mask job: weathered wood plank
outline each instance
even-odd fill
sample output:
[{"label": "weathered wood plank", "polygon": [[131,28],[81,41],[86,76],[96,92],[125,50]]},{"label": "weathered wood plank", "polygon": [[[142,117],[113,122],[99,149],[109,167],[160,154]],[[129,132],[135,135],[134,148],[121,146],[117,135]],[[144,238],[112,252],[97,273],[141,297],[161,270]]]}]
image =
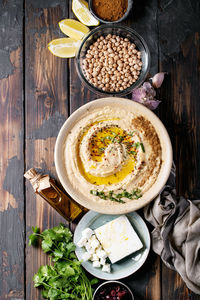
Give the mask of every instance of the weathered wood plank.
[{"label": "weathered wood plank", "polygon": [[[53,39],[58,38],[61,34],[57,23],[62,19],[67,17],[68,11],[68,6],[67,2],[62,0],[54,1],[34,1],[26,0],[26,29],[25,34],[26,56],[26,69],[25,76],[26,80],[25,84],[26,90],[25,98],[26,110],[26,169],[33,167],[38,168],[44,173],[50,173],[51,177],[55,177],[54,155],[54,148],[56,137],[61,126],[68,116],[68,93],[67,89],[68,81],[68,75],[67,60],[55,57],[47,50],[47,44]],[[31,187],[29,182],[26,183],[26,211],[27,237],[31,230],[31,226],[38,225],[41,230],[60,224],[58,223],[66,221],[52,208],[39,197],[36,198]],[[47,256],[43,254],[41,250],[31,247],[27,247],[26,256],[26,284],[27,288],[26,295],[27,299],[42,299],[40,291],[33,287],[32,276],[38,269],[40,265],[47,263]]]},{"label": "weathered wood plank", "polygon": [[156,300],[160,300],[161,298],[161,289],[160,268],[160,260],[158,256],[151,250],[147,259],[143,266],[134,274],[123,280],[130,287],[133,292],[134,296],[137,300],[149,299]]},{"label": "weathered wood plank", "polygon": [[0,163],[0,191],[1,195],[0,204],[0,228],[1,232],[0,245],[0,263],[1,267],[0,280],[0,299],[3,300],[8,298],[13,299],[24,299],[24,206],[23,183],[23,173],[24,169],[23,158],[23,141],[24,137],[23,118],[23,61],[22,57],[23,53],[23,1],[18,0],[14,1],[1,1],[0,6],[0,113],[0,142],[1,146]]},{"label": "weathered wood plank", "polygon": [[[84,104],[88,102],[96,99],[100,97],[92,92],[86,88],[79,78],[77,73],[76,71],[75,62],[75,58],[71,58],[69,63],[70,69],[70,114],[74,112],[77,109]],[[69,18],[75,19],[77,20],[75,15],[73,14],[71,6],[72,6],[72,1],[69,1]],[[89,28],[92,30],[92,27]]]},{"label": "weathered wood plank", "polygon": [[[200,80],[199,63],[200,55],[199,51],[200,47],[199,37],[200,27],[200,23],[199,16],[200,14],[198,1],[191,2],[186,0],[182,1],[160,1],[160,6],[158,19],[159,35],[159,48],[160,70],[170,73],[166,78],[161,91],[160,97],[163,101],[160,107],[160,116],[169,131],[172,141],[177,171],[177,193],[186,197],[196,198],[200,196],[200,186],[199,182],[200,170],[200,154],[198,150],[200,146],[199,134],[200,124],[199,118],[200,114],[199,98]],[[189,291],[179,275],[175,272],[171,271],[163,265],[162,270],[162,299],[200,299],[200,297]]]}]

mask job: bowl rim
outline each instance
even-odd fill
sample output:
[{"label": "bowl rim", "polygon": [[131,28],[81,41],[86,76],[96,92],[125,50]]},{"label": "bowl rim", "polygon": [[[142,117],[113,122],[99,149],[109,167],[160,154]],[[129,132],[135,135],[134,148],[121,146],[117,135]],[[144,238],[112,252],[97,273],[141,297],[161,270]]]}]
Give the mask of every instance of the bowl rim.
[{"label": "bowl rim", "polygon": [[[119,24],[104,24],[102,25],[97,27],[90,31],[81,41],[80,45],[77,50],[75,60],[76,71],[77,71],[79,77],[84,85],[92,92],[102,96],[124,96],[132,92],[132,90],[140,86],[145,80],[148,74],[150,69],[151,59],[150,52],[147,44],[143,37],[133,29],[127,26],[126,26]],[[108,28],[112,29],[114,28],[123,30],[135,36],[142,44],[147,57],[147,63],[146,70],[143,75],[143,77],[139,76],[138,80],[129,87],[126,89],[122,91],[116,92],[102,91],[104,90],[95,87],[91,84],[89,82],[85,77],[83,73],[79,62],[80,58],[80,53],[86,41],[94,34],[104,29]]]},{"label": "bowl rim", "polygon": [[[125,214],[130,212],[135,211],[145,206],[151,202],[162,190],[167,181],[171,170],[172,162],[172,147],[170,139],[167,131],[165,127],[159,118],[151,111],[143,105],[128,99],[124,98],[107,97],[105,98],[101,98],[92,101],[82,106],[72,113],[62,126],[57,137],[55,145],[54,156],[55,166],[58,177],[60,181],[64,188],[71,197],[81,205],[85,207],[90,210],[105,214]],[[116,103],[124,107],[132,106],[132,109],[137,110],[146,117],[148,115],[147,119],[149,119],[153,126],[158,126],[160,132],[163,136],[162,138],[163,144],[167,150],[165,154],[166,156],[163,162],[162,161],[161,169],[158,175],[159,181],[157,179],[155,182],[145,194],[140,198],[140,202],[128,202],[122,205],[108,205],[104,204],[99,205],[98,202],[92,201],[88,201],[89,198],[86,197],[77,190],[75,190],[70,182],[66,176],[66,172],[64,164],[63,153],[67,134],[73,127],[77,121],[89,109],[93,109],[102,107],[106,105],[111,105]],[[159,137],[160,139],[161,135],[160,133]]]},{"label": "bowl rim", "polygon": [[132,298],[132,300],[134,300],[134,296],[130,288],[124,283],[118,280],[109,280],[111,281],[106,281],[102,283],[95,289],[92,300],[96,300],[94,298],[96,294],[101,287],[105,285],[114,283],[123,285],[129,292]]},{"label": "bowl rim", "polygon": [[107,24],[115,24],[120,22],[126,19],[128,16],[132,8],[133,4],[133,0],[128,0],[128,4],[127,9],[123,16],[119,19],[114,21],[108,21],[103,19],[96,15],[93,9],[93,0],[89,0],[88,2],[89,8],[90,11],[93,16],[101,22]]}]

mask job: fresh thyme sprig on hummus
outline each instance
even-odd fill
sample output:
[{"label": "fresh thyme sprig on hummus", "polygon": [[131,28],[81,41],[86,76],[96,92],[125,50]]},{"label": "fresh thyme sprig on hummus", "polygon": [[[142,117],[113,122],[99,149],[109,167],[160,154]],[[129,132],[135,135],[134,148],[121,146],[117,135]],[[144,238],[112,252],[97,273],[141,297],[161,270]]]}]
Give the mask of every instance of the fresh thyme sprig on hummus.
[{"label": "fresh thyme sprig on hummus", "polygon": [[139,189],[133,190],[132,193],[129,192],[125,189],[120,193],[115,194],[114,191],[109,191],[109,193],[107,194],[103,191],[94,190],[90,190],[90,193],[95,196],[97,196],[102,199],[106,200],[108,199],[112,201],[115,201],[120,203],[124,203],[126,202],[121,199],[124,198],[125,198],[133,200],[134,199],[138,199],[142,197],[141,190]]}]

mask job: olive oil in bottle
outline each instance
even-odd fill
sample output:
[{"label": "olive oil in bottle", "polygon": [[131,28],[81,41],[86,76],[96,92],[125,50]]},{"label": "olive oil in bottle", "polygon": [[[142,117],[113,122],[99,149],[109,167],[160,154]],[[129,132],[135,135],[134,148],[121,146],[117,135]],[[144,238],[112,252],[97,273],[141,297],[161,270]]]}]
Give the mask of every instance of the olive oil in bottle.
[{"label": "olive oil in bottle", "polygon": [[69,222],[74,220],[83,212],[84,208],[78,204],[61,190],[56,184],[54,180],[49,177],[49,175],[44,175],[37,173],[35,169],[33,168],[32,168],[26,172],[24,176],[30,181],[36,194],[40,195],[43,199],[47,201],[55,210]]}]

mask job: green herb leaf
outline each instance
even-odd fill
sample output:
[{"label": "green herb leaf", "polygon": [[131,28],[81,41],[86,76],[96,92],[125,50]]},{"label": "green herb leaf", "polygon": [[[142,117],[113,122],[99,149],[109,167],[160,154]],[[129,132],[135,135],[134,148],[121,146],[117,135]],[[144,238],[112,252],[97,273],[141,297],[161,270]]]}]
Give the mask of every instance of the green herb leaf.
[{"label": "green herb leaf", "polygon": [[39,233],[40,230],[39,229],[36,225],[35,227],[32,227],[32,231],[35,233]]},{"label": "green herb leaf", "polygon": [[[35,231],[33,235],[42,239],[42,249],[50,254],[55,262],[54,265],[41,266],[38,271],[33,278],[35,288],[36,287],[42,286],[42,294],[44,298],[52,300],[67,299],[73,299],[92,300],[92,290],[90,281],[85,274],[81,266],[81,262],[78,261],[74,252],[75,246],[72,241],[72,234],[69,229],[62,224],[51,229],[47,229],[40,234],[36,226],[34,229]],[[103,196],[103,191],[98,193]]]},{"label": "green herb leaf", "polygon": [[133,151],[129,151],[128,153],[132,155],[137,155],[137,152]]},{"label": "green herb leaf", "polygon": [[46,238],[42,241],[42,248],[45,253],[50,251],[53,243],[51,239],[48,237]]},{"label": "green herb leaf", "polygon": [[138,143],[134,143],[133,146],[134,148],[135,146],[137,150],[140,146],[140,142],[136,142]]},{"label": "green herb leaf", "polygon": [[29,235],[29,245],[36,246],[38,245],[39,237],[39,233],[40,231],[38,227],[36,226],[34,227],[32,227],[33,234]]},{"label": "green herb leaf", "polygon": [[92,285],[96,284],[100,281],[96,278],[94,278],[90,281],[91,285]]},{"label": "green herb leaf", "polygon": [[133,131],[129,133],[127,134],[132,137],[134,133],[134,131]]},{"label": "green herb leaf", "polygon": [[53,254],[55,258],[55,260],[61,259],[63,256],[63,252],[61,250],[57,250],[57,248],[53,253]]},{"label": "green herb leaf", "polygon": [[143,143],[140,143],[140,145],[142,149],[143,152],[145,152],[145,149]]},{"label": "green herb leaf", "polygon": [[109,199],[109,200],[121,203],[125,203],[125,201],[121,198],[125,198],[133,200],[134,199],[140,199],[138,198],[142,197],[141,190],[137,189],[135,190],[131,193],[125,190],[121,193],[115,194],[114,191],[110,190],[107,196],[103,191],[99,192],[100,191],[91,190],[90,193],[95,195],[99,197],[104,200]]},{"label": "green herb leaf", "polygon": [[96,190],[90,190],[90,194],[97,196],[98,196],[98,191]]},{"label": "green herb leaf", "polygon": [[102,148],[98,148],[98,150],[101,154],[102,153],[106,150],[105,149],[104,147],[100,147]]}]

